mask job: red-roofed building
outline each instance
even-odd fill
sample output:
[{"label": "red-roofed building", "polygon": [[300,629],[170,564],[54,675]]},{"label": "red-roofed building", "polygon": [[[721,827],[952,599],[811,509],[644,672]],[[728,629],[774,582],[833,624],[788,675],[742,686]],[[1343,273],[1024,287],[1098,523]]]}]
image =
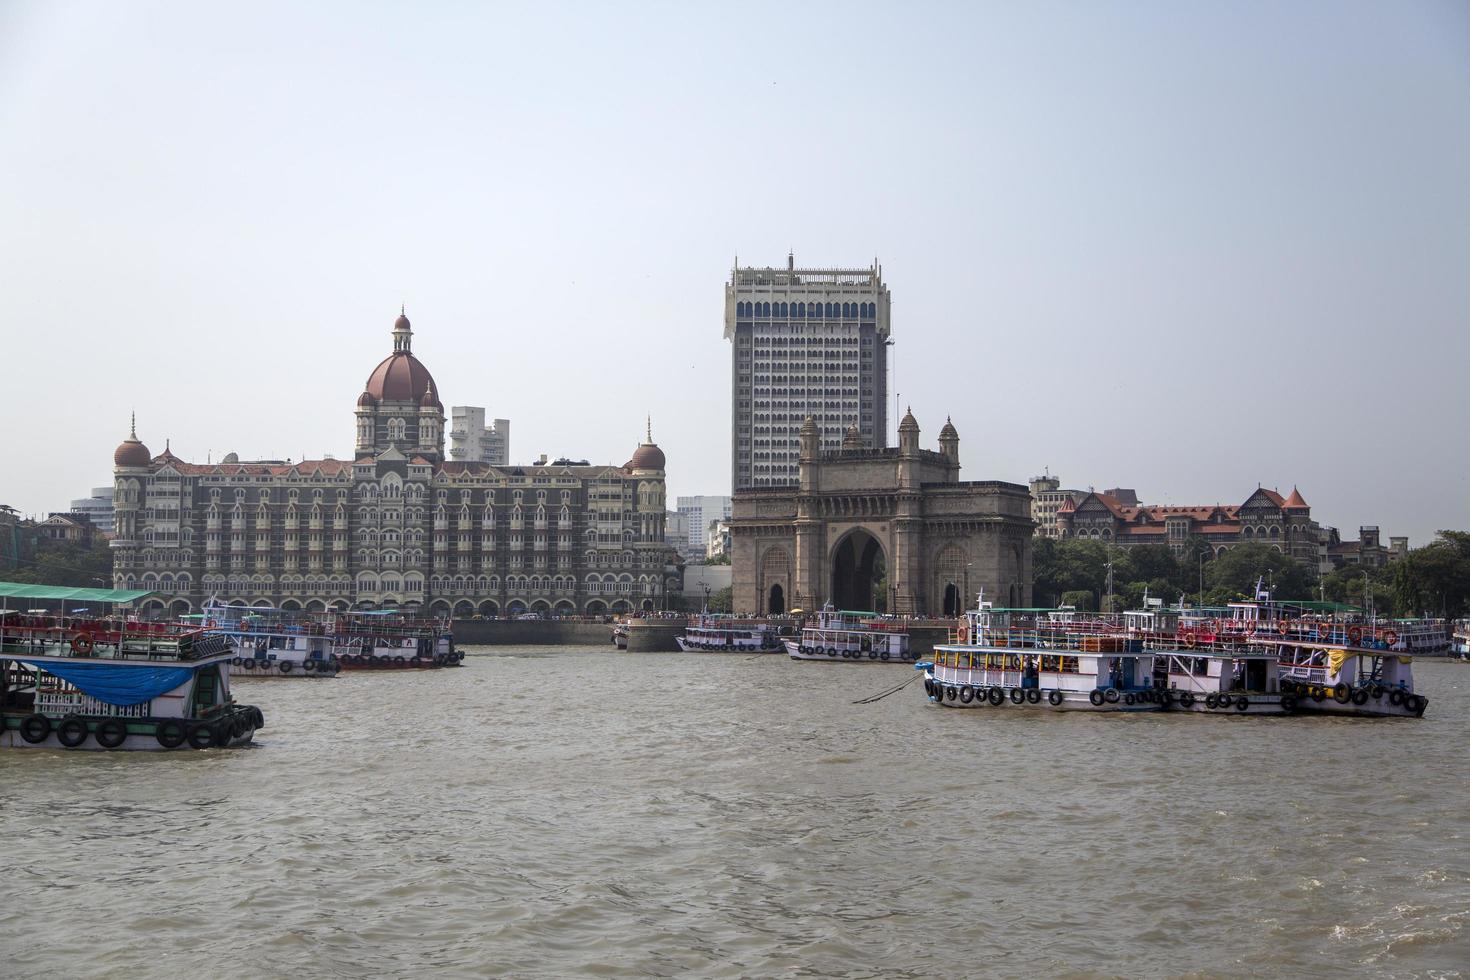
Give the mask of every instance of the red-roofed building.
[{"label": "red-roofed building", "polygon": [[144,607],[177,615],[197,610],[206,600],[303,610],[398,607],[443,616],[602,614],[666,608],[676,558],[664,540],[665,456],[648,435],[624,465],[558,464],[516,467],[444,459],[444,409],[431,374],[411,351],[412,329],[405,314],[393,323],[393,352],[374,368],[355,402],[356,438],[352,459],[240,460],[235,453],[205,464],[183,460],[166,448],[154,457],[132,431],[114,453],[114,585],[158,592]]},{"label": "red-roofed building", "polygon": [[1288,498],[1273,490],[1259,487],[1243,503],[1227,505],[1157,505],[1124,503],[1108,493],[1088,492],[1073,506],[1060,509],[1057,515],[1058,536],[1096,539],[1124,547],[1145,543],[1166,543],[1179,553],[1191,537],[1202,538],[1218,553],[1245,541],[1266,544],[1299,560],[1315,569],[1319,567],[1322,530],[1310,517],[1310,508],[1295,487]]}]

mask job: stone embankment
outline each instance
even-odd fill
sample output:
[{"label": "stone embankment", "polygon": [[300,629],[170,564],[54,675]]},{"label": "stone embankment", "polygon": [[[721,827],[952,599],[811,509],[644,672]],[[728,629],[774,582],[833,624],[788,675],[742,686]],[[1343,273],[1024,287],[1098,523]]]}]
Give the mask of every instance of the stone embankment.
[{"label": "stone embankment", "polygon": [[[613,624],[550,620],[454,620],[453,629],[456,645],[500,645],[602,646],[614,651],[612,640]],[[663,619],[641,620],[629,620],[628,650],[635,652],[674,652],[678,649],[674,639],[686,629],[684,621]],[[916,621],[909,626],[910,646],[914,653],[927,656],[935,645],[951,641],[953,625],[950,621]]]}]

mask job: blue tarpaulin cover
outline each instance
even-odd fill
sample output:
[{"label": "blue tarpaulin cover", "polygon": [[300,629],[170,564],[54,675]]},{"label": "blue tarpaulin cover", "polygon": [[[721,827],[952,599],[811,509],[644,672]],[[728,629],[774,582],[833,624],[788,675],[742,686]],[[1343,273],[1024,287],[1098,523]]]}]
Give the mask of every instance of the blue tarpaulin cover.
[{"label": "blue tarpaulin cover", "polygon": [[71,663],[47,663],[39,665],[42,669],[70,683],[89,696],[114,706],[129,706],[144,702],[184,684],[193,671],[190,667],[158,666],[142,664],[125,666],[88,661]]}]

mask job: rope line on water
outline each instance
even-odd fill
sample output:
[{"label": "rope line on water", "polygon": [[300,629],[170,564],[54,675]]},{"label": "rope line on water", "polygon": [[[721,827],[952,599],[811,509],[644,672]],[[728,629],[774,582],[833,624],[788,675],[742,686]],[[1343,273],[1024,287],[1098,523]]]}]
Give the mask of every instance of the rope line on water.
[{"label": "rope line on water", "polygon": [[856,705],[863,704],[871,704],[896,693],[906,687],[921,676],[921,672],[915,671],[906,681],[893,688],[876,695],[857,700],[851,703]]}]

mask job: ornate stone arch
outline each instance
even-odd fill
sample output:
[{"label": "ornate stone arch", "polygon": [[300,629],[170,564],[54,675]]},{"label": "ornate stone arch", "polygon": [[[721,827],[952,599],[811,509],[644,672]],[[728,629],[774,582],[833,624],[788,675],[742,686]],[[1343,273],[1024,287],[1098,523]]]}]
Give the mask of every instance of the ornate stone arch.
[{"label": "ornate stone arch", "polygon": [[777,545],[767,548],[761,559],[758,588],[762,606],[761,611],[767,614],[781,614],[786,612],[792,596],[792,564],[790,554],[784,546]]},{"label": "ornate stone arch", "polygon": [[939,550],[934,559],[931,573],[929,613],[947,616],[961,616],[964,611],[968,585],[966,573],[967,557],[963,548],[958,543],[950,543]]}]

